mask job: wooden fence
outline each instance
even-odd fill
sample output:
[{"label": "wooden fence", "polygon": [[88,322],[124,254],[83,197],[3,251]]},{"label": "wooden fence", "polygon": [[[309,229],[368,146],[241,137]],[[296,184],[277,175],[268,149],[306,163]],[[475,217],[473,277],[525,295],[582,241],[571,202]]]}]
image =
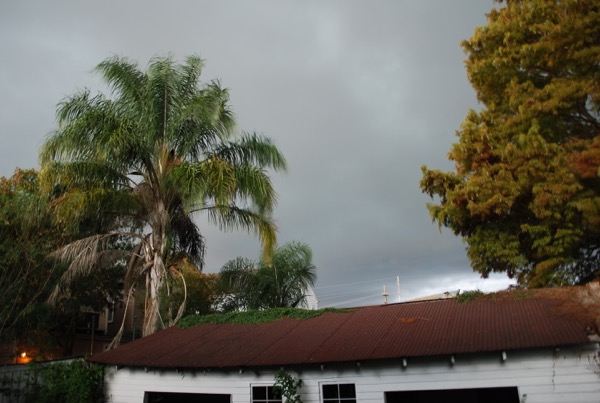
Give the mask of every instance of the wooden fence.
[{"label": "wooden fence", "polygon": [[[8,365],[0,367],[0,403],[27,403],[32,400],[27,398],[34,392],[30,389],[35,387],[35,379],[34,368],[30,365]],[[36,368],[39,370],[46,366],[51,365],[57,362],[69,362],[73,359],[67,360],[53,361],[42,363],[36,363]]]},{"label": "wooden fence", "polygon": [[27,401],[27,392],[31,384],[31,374],[29,365],[11,365],[9,366],[0,367],[0,403],[19,403]]}]

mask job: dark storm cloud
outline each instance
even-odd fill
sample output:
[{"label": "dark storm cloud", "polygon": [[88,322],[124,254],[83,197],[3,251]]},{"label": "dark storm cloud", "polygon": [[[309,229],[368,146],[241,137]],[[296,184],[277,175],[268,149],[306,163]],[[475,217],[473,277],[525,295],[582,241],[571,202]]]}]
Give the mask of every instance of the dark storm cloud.
[{"label": "dark storm cloud", "polygon": [[[434,168],[452,169],[446,158],[456,130],[469,108],[478,108],[465,74],[460,40],[468,38],[494,4],[490,1],[272,1],[5,1],[0,7],[0,84],[3,94],[0,111],[0,134],[2,141],[0,175],[9,176],[15,167],[36,167],[37,152],[45,136],[55,127],[54,112],[57,101],[81,87],[100,88],[97,77],[89,73],[98,62],[114,54],[131,58],[144,67],[151,57],[169,55],[180,59],[194,53],[206,59],[204,80],[218,79],[231,90],[231,103],[243,130],[260,132],[272,138],[288,158],[290,172],[273,177],[280,198],[276,214],[281,242],[298,239],[311,245],[319,275],[317,289],[323,303],[378,303],[383,285],[393,288],[399,275],[404,298],[446,290],[505,286],[504,279],[483,282],[470,270],[461,241],[432,224],[418,186],[421,164]],[[205,228],[208,245],[207,271],[217,271],[227,260],[237,256],[256,257],[259,251],[258,241],[244,233],[224,234]],[[205,218],[198,217],[199,224],[205,226]]]}]

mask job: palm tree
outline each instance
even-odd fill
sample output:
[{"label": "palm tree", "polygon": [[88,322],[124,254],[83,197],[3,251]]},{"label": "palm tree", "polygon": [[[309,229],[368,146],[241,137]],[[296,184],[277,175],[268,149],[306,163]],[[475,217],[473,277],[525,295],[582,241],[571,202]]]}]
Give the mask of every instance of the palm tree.
[{"label": "palm tree", "polygon": [[239,257],[226,263],[219,274],[219,280],[225,293],[222,306],[223,310],[263,309],[281,307],[299,307],[305,300],[307,290],[314,285],[316,278],[316,269],[312,262],[312,250],[307,244],[293,241],[275,249],[271,260],[255,262]]},{"label": "palm tree", "polygon": [[[199,80],[204,61],[193,55],[178,65],[170,58],[156,58],[151,60],[145,73],[125,58],[108,58],[95,68],[111,89],[111,94],[91,96],[88,90],[78,92],[58,105],[58,129],[48,137],[40,152],[40,161],[47,189],[56,195],[56,213],[61,220],[76,224],[83,215],[93,213],[106,216],[113,224],[111,231],[80,240],[60,250],[58,256],[72,262],[63,279],[66,284],[77,273],[100,269],[117,261],[127,261],[125,276],[125,293],[129,299],[136,285],[145,280],[145,308],[142,335],[149,335],[165,324],[159,310],[159,296],[166,276],[177,273],[174,269],[182,259],[188,259],[201,267],[204,251],[204,240],[192,216],[203,211],[212,223],[224,230],[240,228],[257,233],[266,252],[274,246],[276,229],[271,217],[276,198],[267,170],[286,170],[286,160],[269,139],[255,134],[242,133],[238,137],[234,118],[228,106],[229,94],[216,80],[200,87]],[[133,245],[129,250],[115,249],[110,246],[125,241]]]}]

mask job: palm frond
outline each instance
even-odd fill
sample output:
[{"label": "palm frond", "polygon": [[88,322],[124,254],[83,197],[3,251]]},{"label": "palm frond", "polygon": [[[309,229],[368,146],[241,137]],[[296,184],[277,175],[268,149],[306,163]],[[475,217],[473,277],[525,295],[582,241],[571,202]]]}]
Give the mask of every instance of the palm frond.
[{"label": "palm frond", "polygon": [[175,131],[173,147],[178,154],[188,156],[190,161],[198,161],[211,155],[218,145],[229,139],[235,131],[236,125],[234,116],[227,104],[229,97],[228,90],[221,88],[219,81],[213,81],[189,98],[186,103],[178,109],[178,113],[172,116],[172,126]]},{"label": "palm frond", "polygon": [[245,165],[235,169],[236,181],[236,198],[242,200],[249,200],[255,205],[261,214],[270,214],[274,209],[277,199],[277,195],[273,187],[270,179],[265,170],[254,166]]},{"label": "palm frond", "polygon": [[145,74],[138,69],[136,64],[132,63],[125,58],[114,56],[115,57],[109,58],[97,65],[95,71],[99,72],[119,98],[126,99],[132,103],[139,102],[145,96],[140,92],[145,86],[146,79]]},{"label": "palm frond", "polygon": [[192,163],[183,161],[172,169],[168,177],[164,178],[169,182],[169,186],[177,190],[183,200],[190,201],[191,199],[198,200],[196,199],[204,200],[208,190],[208,183],[206,179],[205,168],[205,163]]},{"label": "palm frond", "polygon": [[237,166],[242,165],[256,165],[262,168],[271,168],[278,171],[283,171],[287,170],[287,163],[284,156],[268,138],[255,134],[245,133],[238,141],[226,143],[217,149],[215,154]]},{"label": "palm frond", "polygon": [[236,125],[235,117],[228,104],[230,98],[228,89],[222,87],[218,80],[212,80],[199,94],[204,101],[207,113],[210,118],[210,126],[216,129],[222,134],[224,138],[230,137],[231,134],[235,132]]},{"label": "palm frond", "polygon": [[256,284],[256,263],[250,259],[238,257],[227,262],[222,268],[219,274],[219,282],[227,288],[231,288],[235,292],[239,292],[243,290],[248,290]]},{"label": "palm frond", "polygon": [[178,75],[172,59],[168,58],[153,58],[147,69],[147,84],[148,106],[152,108],[148,118],[153,120],[153,131],[147,134],[151,139],[153,144],[171,144],[172,137],[173,133],[170,129],[170,119],[172,119],[173,111],[178,109]]},{"label": "palm frond", "polygon": [[144,265],[144,260],[142,255],[145,244],[144,242],[139,242],[135,244],[131,250],[131,253],[126,266],[124,280],[124,289],[130,289],[134,287],[138,280],[140,276],[144,274],[143,272],[145,268]]},{"label": "palm frond", "polygon": [[173,249],[178,250],[185,251],[186,255],[199,267],[203,267],[203,262],[205,250],[205,246],[204,237],[202,236],[198,227],[191,218],[191,217],[181,210],[171,218],[171,226],[173,233]]},{"label": "palm frond", "polygon": [[184,64],[180,65],[181,76],[178,87],[178,91],[181,97],[186,100],[193,98],[198,91],[198,85],[201,73],[204,66],[204,60],[195,55],[187,57]]},{"label": "palm frond", "polygon": [[206,101],[202,96],[197,95],[179,110],[179,114],[173,118],[173,125],[176,131],[176,135],[173,139],[173,149],[179,155],[185,156],[190,161],[198,161],[211,154],[218,145],[228,138],[228,130],[224,131],[219,125],[215,126],[213,121],[215,113],[206,107]]},{"label": "palm frond", "polygon": [[130,192],[116,190],[112,190],[108,188],[96,188],[88,190],[84,189],[71,188],[71,189],[63,193],[52,202],[56,219],[65,225],[70,223],[72,228],[76,227],[80,222],[90,217],[95,217],[104,216],[104,222],[107,223],[112,219],[116,220],[115,225],[119,226],[120,221],[129,220],[135,225],[136,216],[138,208],[137,203]]},{"label": "palm frond", "polygon": [[139,157],[148,153],[148,146],[138,134],[141,130],[138,126],[140,120],[130,118],[120,103],[111,101],[101,96],[90,98],[88,92],[82,92],[60,103],[58,111],[60,125],[59,129],[48,138],[42,148],[40,155],[40,163],[43,167],[54,161],[68,162],[87,161],[96,161],[126,175],[132,166],[140,166],[145,161]]},{"label": "palm frond", "polygon": [[276,241],[276,225],[273,220],[269,217],[247,209],[240,208],[234,205],[215,205],[217,206],[207,207],[203,209],[208,215],[209,221],[226,231],[239,230],[253,231],[259,238],[263,246],[264,258],[269,259]]},{"label": "palm frond", "polygon": [[173,168],[168,179],[174,187],[180,191],[182,195],[185,195],[189,205],[199,205],[203,206],[206,200],[212,200],[217,204],[227,204],[235,200],[238,186],[236,168],[227,162],[217,158],[214,158],[198,163],[181,162],[177,167]]},{"label": "palm frond", "polygon": [[53,187],[54,190],[67,189],[71,187],[75,187],[83,189],[104,188],[117,190],[129,187],[131,182],[128,176],[123,174],[100,162],[87,161],[77,161],[69,163],[51,163],[46,165],[41,174],[41,180],[45,188]]},{"label": "palm frond", "polygon": [[[99,270],[104,269],[114,264],[120,260],[126,259],[131,256],[131,252],[123,249],[110,249],[110,240],[116,238],[116,233],[95,235],[76,241],[61,248],[52,254],[51,256],[59,261],[70,263],[68,267],[61,277],[60,283],[54,289],[49,298],[49,302],[53,303],[56,302],[63,289],[70,284],[76,278],[89,275],[94,270]],[[129,236],[136,234],[127,234]]]}]

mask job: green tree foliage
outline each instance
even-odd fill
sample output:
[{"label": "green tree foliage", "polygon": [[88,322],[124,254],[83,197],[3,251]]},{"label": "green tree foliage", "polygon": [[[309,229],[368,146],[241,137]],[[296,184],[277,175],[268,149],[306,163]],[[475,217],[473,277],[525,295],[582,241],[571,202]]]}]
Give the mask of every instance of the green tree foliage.
[{"label": "green tree foliage", "polygon": [[[111,229],[75,242],[62,249],[58,256],[71,263],[63,279],[67,284],[75,273],[88,273],[126,260],[125,299],[128,304],[136,285],[145,288],[145,309],[142,334],[147,336],[169,322],[160,316],[160,297],[166,278],[184,257],[201,267],[204,250],[204,240],[198,227],[192,219],[194,213],[204,212],[210,221],[225,230],[239,228],[255,232],[268,252],[275,243],[275,226],[271,218],[276,198],[267,170],[286,169],[285,159],[269,140],[259,135],[243,133],[239,136],[228,103],[228,93],[217,81],[200,86],[199,82],[203,61],[193,55],[178,65],[170,58],[154,58],[144,72],[124,58],[109,58],[95,68],[112,91],[110,95],[90,95],[89,91],[79,92],[60,103],[58,109],[58,129],[45,142],[40,157],[46,189],[58,194],[55,213],[61,222],[74,224],[79,222],[81,213],[94,212],[113,224]],[[134,246],[128,250],[112,248],[116,240],[130,242]]]},{"label": "green tree foliage", "polygon": [[[55,277],[55,268],[46,258],[48,253],[60,245],[60,235],[52,225],[47,204],[43,203],[38,194],[38,180],[36,171],[17,169],[11,178],[0,177],[0,339],[11,339],[28,335],[32,338],[43,325],[45,315],[34,315],[44,309],[39,302],[48,296],[48,290],[53,283]],[[35,316],[40,316],[40,320],[35,321]]]},{"label": "green tree foliage", "polygon": [[248,310],[285,307],[300,307],[305,300],[308,288],[313,285],[316,278],[316,269],[312,262],[312,251],[309,246],[303,243],[293,241],[275,249],[271,260],[255,262],[248,259],[239,257],[226,263],[219,273],[219,280],[223,295],[219,303],[223,311],[240,310]]},{"label": "green tree foliage", "polygon": [[522,284],[538,286],[586,282],[600,274],[600,4],[594,0],[547,1],[543,0],[510,0],[489,13],[487,25],[476,29],[471,39],[462,43],[467,55],[466,67],[470,81],[484,107],[480,112],[470,111],[457,134],[460,140],[450,149],[449,158],[456,163],[454,173],[423,168],[422,191],[434,198],[435,203],[428,205],[433,220],[451,229],[465,240],[472,267],[485,277],[492,272],[505,272]]},{"label": "green tree foliage", "polygon": [[[0,178],[0,339],[14,341],[27,347],[33,347],[41,353],[47,348],[61,346],[65,354],[70,354],[77,317],[82,306],[98,310],[107,304],[106,295],[117,294],[116,280],[123,271],[115,267],[105,272],[76,277],[54,306],[49,306],[46,301],[66,267],[57,264],[50,256],[53,251],[78,237],[81,233],[74,233],[54,220],[49,201],[40,191],[37,171],[17,169],[11,178]],[[98,225],[97,220],[86,218],[80,227],[89,229]]]}]

